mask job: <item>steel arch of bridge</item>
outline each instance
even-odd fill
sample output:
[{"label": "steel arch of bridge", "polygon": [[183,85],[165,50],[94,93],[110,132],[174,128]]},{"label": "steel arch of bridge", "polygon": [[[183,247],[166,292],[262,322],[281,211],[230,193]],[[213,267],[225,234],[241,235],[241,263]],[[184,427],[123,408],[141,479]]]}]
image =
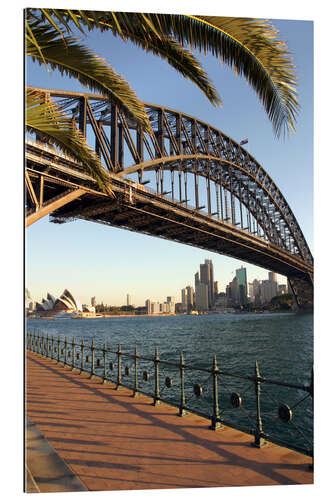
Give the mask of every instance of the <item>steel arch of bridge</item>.
[{"label": "steel arch of bridge", "polygon": [[[51,98],[67,112],[89,142],[92,136],[95,150],[100,157],[105,167],[114,177],[123,178],[136,172],[139,183],[143,183],[143,172],[154,171],[156,175],[156,193],[164,194],[165,172],[170,172],[172,196],[174,201],[174,174],[179,173],[179,202],[188,205],[188,174],[193,175],[195,210],[201,210],[198,185],[200,177],[205,179],[207,191],[207,212],[223,221],[261,237],[266,241],[289,253],[313,269],[313,259],[303,234],[295,217],[287,202],[275,183],[261,165],[241,146],[221,131],[191,116],[168,108],[146,103],[145,107],[149,117],[153,134],[144,133],[111,102],[105,97],[93,94],[34,88],[45,95],[45,99]],[[212,214],[211,185],[216,189],[216,212]],[[68,202],[80,195],[68,193]],[[236,223],[236,204],[238,204],[237,214],[240,220]]]}]

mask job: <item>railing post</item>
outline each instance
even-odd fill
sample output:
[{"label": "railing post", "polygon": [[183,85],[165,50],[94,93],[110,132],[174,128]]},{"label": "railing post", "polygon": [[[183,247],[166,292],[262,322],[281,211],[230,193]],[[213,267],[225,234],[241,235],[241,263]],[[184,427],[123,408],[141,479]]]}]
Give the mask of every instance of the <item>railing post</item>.
[{"label": "railing post", "polygon": [[154,361],[155,369],[155,392],[153,405],[156,406],[160,404],[161,403],[160,399],[159,384],[159,364],[160,360],[158,350],[156,346],[155,351],[155,357]]},{"label": "railing post", "polygon": [[185,369],[184,356],[182,351],[180,354],[180,372],[181,388],[181,392],[179,410],[179,416],[185,416],[186,414],[184,408],[186,404],[185,395],[185,372],[184,367]]},{"label": "railing post", "polygon": [[264,444],[262,436],[263,432],[263,429],[261,415],[261,406],[260,402],[261,384],[260,380],[261,380],[259,369],[258,360],[255,363],[255,389],[256,397],[257,417],[256,422],[255,439],[254,443],[252,443],[254,447],[260,448]]},{"label": "railing post", "polygon": [[75,368],[75,348],[76,346],[75,341],[75,337],[73,337],[72,340],[72,370],[76,369]]},{"label": "railing post", "polygon": [[50,352],[52,352],[51,357],[52,361],[54,358],[54,335],[52,335],[52,339],[51,343],[52,347],[52,351]]},{"label": "railing post", "polygon": [[65,348],[64,364],[65,367],[67,364],[67,336],[65,336],[64,348]]},{"label": "railing post", "polygon": [[218,375],[219,371],[218,369],[216,355],[214,355],[213,360],[212,372],[213,380],[213,413],[211,419],[211,424],[210,429],[215,430],[222,427],[220,419],[219,405],[218,398]]},{"label": "railing post", "polygon": [[81,349],[81,374],[84,370],[84,341],[82,336]]},{"label": "railing post", "polygon": [[60,363],[60,346],[61,340],[60,342],[60,337],[58,334],[57,343],[57,363]]},{"label": "railing post", "polygon": [[46,337],[46,342],[45,357],[48,358],[49,356],[49,340],[48,333]]},{"label": "railing post", "polygon": [[107,352],[107,343],[106,339],[105,339],[103,351],[104,365],[103,379],[102,383],[106,383],[107,377],[106,362],[107,362],[106,358]]},{"label": "railing post", "polygon": [[121,376],[121,357],[122,353],[121,350],[121,346],[119,343],[118,347],[117,356],[117,369],[118,367],[117,376],[117,385],[115,389],[118,390],[120,389],[122,379]]},{"label": "railing post", "polygon": [[134,385],[132,397],[136,397],[138,396],[138,355],[137,346],[135,346],[134,359],[135,368],[134,377]]},{"label": "railing post", "polygon": [[91,371],[90,378],[93,378],[95,374],[94,372],[95,366],[95,355],[94,351],[95,351],[94,341],[94,337],[92,338],[91,347]]}]

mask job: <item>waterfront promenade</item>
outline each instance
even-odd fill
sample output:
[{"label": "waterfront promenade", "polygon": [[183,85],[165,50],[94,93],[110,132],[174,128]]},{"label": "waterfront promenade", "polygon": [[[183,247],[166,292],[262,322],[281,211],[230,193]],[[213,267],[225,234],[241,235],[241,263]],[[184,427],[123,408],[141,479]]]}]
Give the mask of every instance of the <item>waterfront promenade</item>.
[{"label": "waterfront promenade", "polygon": [[261,449],[251,447],[254,437],[226,427],[216,431],[209,430],[209,421],[195,415],[177,417],[177,409],[167,405],[152,406],[152,399],[141,395],[136,398],[131,397],[132,391],[126,389],[114,390],[114,384],[102,384],[100,379],[93,379],[31,352],[27,352],[26,371],[26,408],[29,421],[26,449],[27,475],[27,486],[30,491],[128,490],[203,487],[309,484],[313,483],[313,473],[309,468],[311,458],[269,443]]}]

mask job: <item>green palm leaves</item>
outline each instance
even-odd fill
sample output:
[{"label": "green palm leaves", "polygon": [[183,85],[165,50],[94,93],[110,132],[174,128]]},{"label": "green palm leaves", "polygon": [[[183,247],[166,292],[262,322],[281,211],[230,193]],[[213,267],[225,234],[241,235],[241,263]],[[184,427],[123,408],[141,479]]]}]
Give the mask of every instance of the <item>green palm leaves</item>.
[{"label": "green palm leaves", "polygon": [[[146,50],[166,59],[171,65],[198,86],[205,94],[212,104],[219,105],[221,101],[213,85],[193,55],[190,65],[184,45],[188,45],[192,49],[197,49],[204,54],[211,53],[223,63],[234,69],[237,74],[245,78],[254,89],[263,105],[272,123],[276,136],[294,129],[298,109],[295,68],[286,44],[278,39],[278,32],[269,21],[254,19],[225,17],[127,13],[100,11],[58,10],[44,9],[41,18],[56,16],[57,21],[69,30],[72,22],[83,32],[87,29],[111,30],[113,34],[129,40]],[[177,44],[179,58],[173,55],[175,44]]]},{"label": "green palm leaves", "polygon": [[[151,132],[149,118],[142,103],[128,84],[111,66],[72,36],[72,30],[76,29],[83,33],[95,29],[111,31],[113,35],[132,42],[143,49],[165,59],[171,66],[199,87],[214,106],[221,105],[221,100],[213,84],[193,54],[191,49],[197,49],[204,54],[211,53],[246,79],[256,92],[270,119],[277,136],[287,131],[294,130],[298,108],[295,71],[286,44],[278,40],[276,31],[269,22],[255,19],[134,13],[124,13],[105,11],[59,10],[53,9],[26,9],[26,53],[39,63],[58,70],[63,74],[74,78],[92,91],[101,93],[109,98],[144,131]],[[53,113],[58,114],[52,129],[45,127],[45,119],[52,116],[50,110],[45,114],[45,105],[30,95],[27,100],[36,104],[27,107],[27,116],[31,127],[45,136],[52,131],[51,140],[56,140],[59,147],[74,148],[78,154],[78,137],[68,125],[68,118],[61,114],[61,110],[53,105]],[[85,148],[84,161],[103,185],[105,179],[101,176],[102,168],[99,158],[91,150],[88,155]],[[36,118],[39,111],[44,119],[39,122]],[[30,124],[32,112],[35,118],[34,127]],[[80,155],[87,145],[81,146]],[[66,134],[71,134],[69,139],[64,138]]]},{"label": "green palm leaves", "polygon": [[85,171],[95,179],[102,191],[111,193],[110,185],[110,181],[106,172],[100,163],[99,159],[86,143],[85,139],[80,132],[74,125],[71,119],[66,116],[60,107],[56,106],[52,101],[45,101],[45,94],[34,91],[28,89],[26,96],[26,127],[29,132],[36,133],[47,141],[52,143],[62,151],[72,156],[84,167]]}]

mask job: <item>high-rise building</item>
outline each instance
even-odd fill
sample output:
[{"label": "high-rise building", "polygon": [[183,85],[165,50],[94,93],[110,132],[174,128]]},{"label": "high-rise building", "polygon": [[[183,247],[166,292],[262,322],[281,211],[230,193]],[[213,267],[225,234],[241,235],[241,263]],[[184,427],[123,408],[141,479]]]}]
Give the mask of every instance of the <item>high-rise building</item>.
[{"label": "high-rise building", "polygon": [[230,286],[230,294],[232,301],[233,305],[238,305],[240,304],[239,289],[239,280],[237,274],[233,279],[231,283],[229,284]]},{"label": "high-rise building", "polygon": [[214,304],[215,300],[214,279],[214,270],[212,260],[208,259],[206,259],[205,262],[209,267],[210,271],[210,278],[209,287],[211,299],[211,303],[210,306],[211,308]]},{"label": "high-rise building", "polygon": [[161,311],[160,304],[161,303],[157,302],[152,301],[151,304],[152,315],[153,314],[159,314]]},{"label": "high-rise building", "polygon": [[236,270],[236,275],[238,279],[239,293],[239,302],[241,306],[245,306],[247,304],[248,300],[248,293],[247,278],[247,274],[246,269],[242,265],[241,268]]},{"label": "high-rise building", "polygon": [[96,297],[92,297],[91,300],[91,305],[92,307],[96,307]]},{"label": "high-rise building", "polygon": [[196,309],[200,312],[204,312],[209,310],[209,293],[208,286],[206,283],[198,282],[196,286]]},{"label": "high-rise building", "polygon": [[261,304],[261,285],[259,280],[255,279],[254,278],[252,285],[253,283],[253,292],[255,306]]},{"label": "high-rise building", "polygon": [[192,286],[187,286],[186,289],[186,311],[189,312],[193,309],[194,303],[194,291]]},{"label": "high-rise building", "polygon": [[129,294],[127,294],[126,297],[126,305],[129,306],[131,305],[131,298]]},{"label": "high-rise building", "polygon": [[268,272],[268,278],[270,282],[276,282],[277,284],[277,276],[275,272]]},{"label": "high-rise building", "polygon": [[186,311],[187,309],[186,291],[186,288],[185,288],[181,290],[181,299],[182,307],[183,311]]},{"label": "high-rise building", "polygon": [[152,314],[151,301],[152,300],[148,299],[145,301],[145,305],[147,312],[147,314]]},{"label": "high-rise building", "polygon": [[200,282],[207,285],[208,287],[208,298],[209,308],[211,308],[213,304],[214,300],[214,291],[213,270],[213,265],[211,260],[206,259],[204,264],[200,264]]},{"label": "high-rise building", "polygon": [[175,314],[175,297],[171,296],[168,296],[167,298],[167,302],[169,305],[169,311],[171,314]]}]

